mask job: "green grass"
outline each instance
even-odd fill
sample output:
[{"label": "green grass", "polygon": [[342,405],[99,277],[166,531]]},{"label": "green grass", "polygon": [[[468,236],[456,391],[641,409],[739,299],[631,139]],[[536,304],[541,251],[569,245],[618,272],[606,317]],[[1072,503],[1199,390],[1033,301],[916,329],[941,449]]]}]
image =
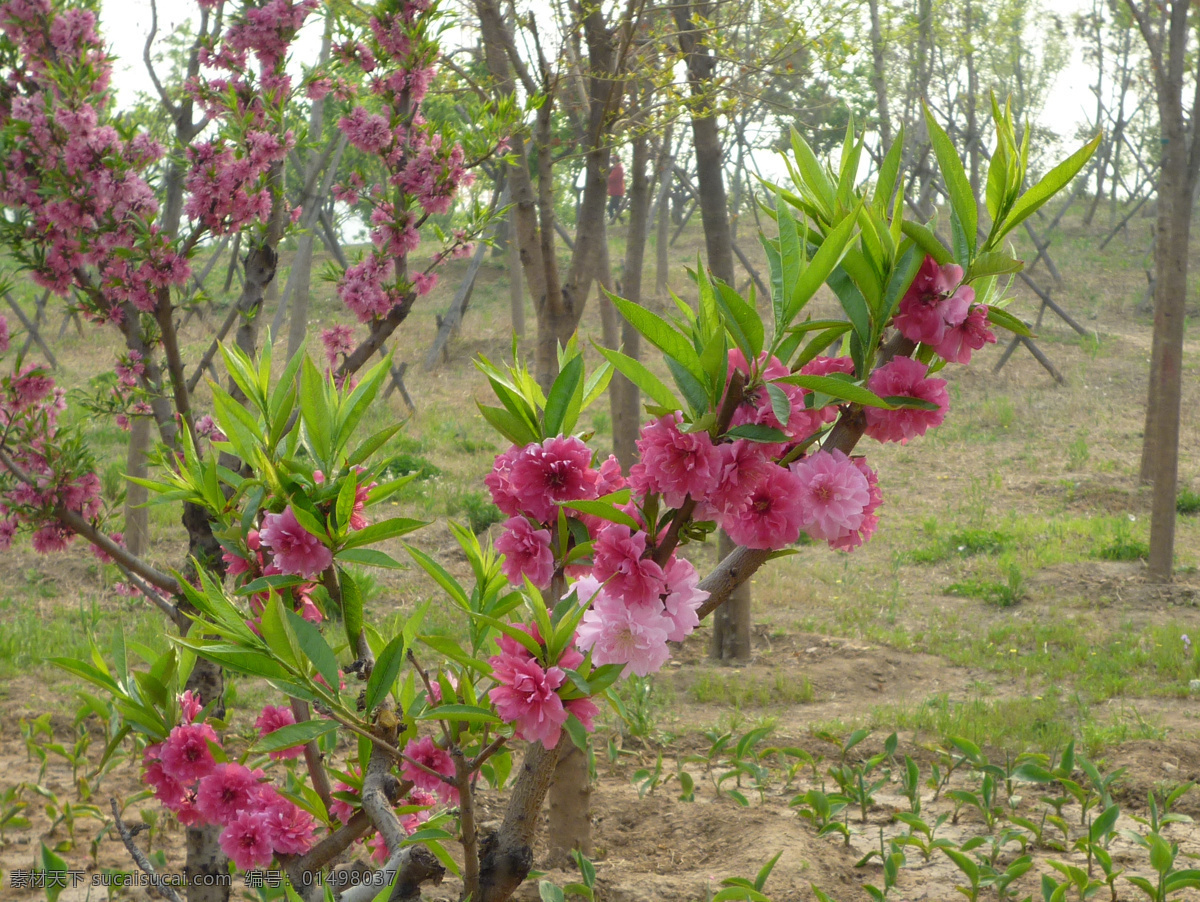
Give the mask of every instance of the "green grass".
[{"label": "green grass", "polygon": [[815,690],[806,676],[796,681],[780,671],[769,677],[737,673],[701,672],[687,688],[687,696],[696,702],[726,704],[738,709],[768,707],[774,705],[811,703],[815,698]]},{"label": "green grass", "polygon": [[1200,492],[1193,491],[1185,488],[1180,491],[1177,497],[1177,501],[1176,508],[1178,513],[1185,515],[1190,515],[1200,513]]}]

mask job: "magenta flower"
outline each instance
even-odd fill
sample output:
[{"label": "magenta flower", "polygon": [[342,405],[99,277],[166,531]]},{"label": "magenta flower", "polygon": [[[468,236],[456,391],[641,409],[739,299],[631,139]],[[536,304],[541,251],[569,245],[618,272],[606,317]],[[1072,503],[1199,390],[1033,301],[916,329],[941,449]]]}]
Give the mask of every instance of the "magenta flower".
[{"label": "magenta flower", "polygon": [[559,668],[554,666],[545,671],[536,660],[508,655],[500,655],[489,659],[494,669],[493,676],[500,684],[487,693],[502,720],[514,725],[515,737],[528,741],[540,741],[547,749],[556,747],[561,737],[561,728],[567,716],[561,700],[555,691],[565,681],[565,673]]},{"label": "magenta flower", "polygon": [[230,821],[220,835],[218,842],[223,852],[242,870],[267,867],[273,858],[273,851],[266,812],[245,811]]},{"label": "magenta flower", "polygon": [[282,573],[300,575],[307,579],[314,579],[332,564],[332,552],[314,535],[303,528],[299,523],[291,506],[288,506],[282,514],[265,514],[260,536],[262,543],[273,551],[277,565]]},{"label": "magenta flower", "polygon": [[159,756],[166,774],[181,783],[188,784],[205,777],[213,771],[216,763],[208,743],[219,740],[213,728],[206,723],[177,725],[163,743]]},{"label": "magenta flower", "polygon": [[866,434],[881,442],[895,441],[905,444],[911,438],[922,435],[930,428],[935,428],[942,423],[948,410],[949,398],[945,380],[927,377],[927,366],[909,357],[896,357],[872,373],[868,381],[868,389],[882,397],[896,396],[916,398],[937,405],[937,409],[903,408],[888,410],[872,407],[866,408]]},{"label": "magenta flower", "polygon": [[[294,715],[290,708],[282,706],[268,706],[264,706],[254,724],[262,737],[282,728],[296,723]],[[268,753],[272,759],[281,760],[299,758],[303,753],[303,744]]]},{"label": "magenta flower", "polygon": [[6,318],[0,315],[0,353],[4,353],[8,350],[10,341],[10,334]]},{"label": "magenta flower", "polygon": [[979,350],[987,343],[996,343],[996,335],[988,328],[988,307],[982,303],[972,306],[967,316],[958,324],[947,328],[943,339],[935,347],[936,354],[949,361],[968,365],[973,350]]},{"label": "magenta flower", "polygon": [[606,584],[607,593],[620,598],[625,604],[633,606],[658,603],[666,589],[665,578],[661,567],[648,557],[644,557],[648,535],[641,531],[632,533],[629,527],[621,524],[607,524],[595,539],[593,546],[593,576]]},{"label": "magenta flower", "polygon": [[264,810],[266,832],[268,840],[275,851],[284,854],[304,854],[310,849],[314,841],[315,821],[311,814],[276,793]]},{"label": "magenta flower", "polygon": [[483,479],[492,496],[493,503],[505,514],[510,517],[519,515],[521,510],[521,500],[513,488],[511,481],[511,470],[513,462],[524,452],[522,448],[514,444],[506,451],[496,456],[492,471]]},{"label": "magenta flower", "polygon": [[200,781],[197,791],[196,804],[200,813],[208,822],[228,825],[243,811],[257,806],[260,789],[257,775],[242,764],[226,763],[215,766],[211,772]]},{"label": "magenta flower", "polygon": [[179,702],[182,715],[186,723],[193,723],[204,707],[193,691],[189,689],[184,692],[179,698]]},{"label": "magenta flower", "polygon": [[174,810],[184,803],[189,794],[183,785],[178,781],[167,775],[157,757],[161,749],[161,744],[148,747],[144,752],[143,761],[145,769],[142,777],[143,781],[154,790],[155,797],[167,807]]},{"label": "magenta flower", "polygon": [[662,494],[666,505],[679,508],[689,494],[696,501],[702,501],[713,482],[718,465],[718,456],[708,432],[681,432],[679,428],[683,418],[677,413],[650,422],[643,426],[637,445],[640,455],[640,462],[631,468],[630,478],[640,493],[646,494],[652,492]]},{"label": "magenta flower", "polygon": [[[425,736],[418,739],[410,740],[404,750],[404,754],[418,763],[450,778],[455,776],[454,763],[449,753],[435,744],[432,737]],[[405,780],[410,780],[418,789],[435,793],[448,805],[457,805],[459,800],[459,792],[456,786],[447,783],[409,762],[402,764],[401,773]]]},{"label": "magenta flower", "polygon": [[834,541],[858,529],[862,522],[864,511],[870,499],[869,489],[866,477],[842,451],[836,449],[830,452],[821,450],[792,464],[791,468],[798,478],[801,486],[803,502],[803,516],[802,529],[815,539]]},{"label": "magenta flower", "polygon": [[728,511],[741,506],[752,488],[774,465],[766,453],[766,446],[761,443],[743,440],[717,445],[720,460],[714,485],[709,493],[707,502],[698,506],[695,513],[696,518],[702,520],[716,520]]},{"label": "magenta flower", "polygon": [[795,542],[799,536],[804,515],[803,494],[797,477],[785,468],[772,465],[762,472],[751,485],[742,503],[726,512],[718,521],[737,544],[759,549],[778,549]]},{"label": "magenta flower", "polygon": [[966,318],[969,304],[974,301],[974,289],[961,285],[963,272],[961,267],[951,264],[939,267],[932,257],[926,256],[916,276],[900,302],[899,309],[893,319],[893,325],[907,338],[914,342],[935,345],[943,340],[946,329],[956,326]]},{"label": "magenta flower", "polygon": [[578,438],[560,436],[548,439],[541,444],[531,443],[525,447],[512,463],[510,473],[511,486],[518,499],[522,510],[541,522],[551,522],[557,520],[558,502],[594,498],[599,473],[590,467],[592,456],[590,449]]},{"label": "magenta flower", "polygon": [[591,698],[579,698],[564,702],[564,706],[568,714],[576,717],[587,732],[593,731],[595,718],[599,715],[599,709]]},{"label": "magenta flower", "polygon": [[607,592],[601,592],[584,616],[577,633],[577,644],[584,651],[590,650],[594,664],[625,664],[624,674],[634,673],[643,676],[658,671],[669,658],[668,637],[675,627],[674,622],[665,615],[661,605],[629,606]]},{"label": "magenta flower", "polygon": [[504,523],[505,533],[495,541],[495,549],[506,556],[501,567],[512,585],[522,585],[524,577],[528,577],[533,584],[539,588],[548,587],[554,572],[554,557],[550,547],[551,535],[547,529],[535,530],[525,517],[512,517]]}]

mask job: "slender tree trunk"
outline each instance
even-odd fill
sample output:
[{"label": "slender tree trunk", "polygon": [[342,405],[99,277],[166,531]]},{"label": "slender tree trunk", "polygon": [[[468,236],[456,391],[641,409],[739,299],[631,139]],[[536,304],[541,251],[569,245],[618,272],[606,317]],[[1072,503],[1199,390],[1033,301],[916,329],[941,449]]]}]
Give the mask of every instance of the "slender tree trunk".
[{"label": "slender tree trunk", "polygon": [[[147,510],[148,490],[143,486],[129,481],[126,488],[124,530],[125,545],[133,555],[140,557],[145,554],[149,546],[149,539]],[[132,477],[145,478],[148,471],[146,454],[149,449],[151,440],[151,422],[149,417],[137,416],[132,419],[126,465],[126,473]]]},{"label": "slender tree trunk", "polygon": [[[681,48],[686,58],[692,96],[693,147],[696,160],[699,200],[709,267],[713,275],[731,285],[735,284],[734,258],[723,170],[723,158],[718,123],[713,108],[713,93],[717,87],[711,81],[716,62],[696,24],[698,18],[710,19],[707,3],[674,6]],[[750,621],[750,589],[747,581],[738,587],[723,608],[723,616],[715,620],[712,649],[715,658],[745,660],[750,656],[748,630],[741,639],[727,635],[729,629]],[[720,547],[733,548],[728,538],[722,533]]]},{"label": "slender tree trunk", "polygon": [[658,162],[658,189],[656,235],[656,274],[655,297],[661,300],[666,298],[669,272],[669,239],[671,216],[671,188],[673,180],[674,155],[672,141],[673,125],[669,125],[663,141]]},{"label": "slender tree trunk", "polygon": [[[636,136],[633,143],[630,171],[629,210],[630,217],[622,276],[621,295],[635,304],[642,304],[642,286],[650,200],[650,184],[647,172],[650,155],[650,146],[648,137],[642,129]],[[636,385],[617,372],[610,383],[613,438],[613,452],[626,473],[637,458],[636,442],[641,420],[640,393]],[[621,342],[624,353],[636,359],[640,356],[640,335],[629,322],[621,321]]]},{"label": "slender tree trunk", "polygon": [[507,260],[509,277],[509,290],[511,314],[511,329],[518,338],[524,338],[526,329],[525,320],[525,304],[524,285],[520,255],[517,239],[515,210],[510,209],[506,215],[508,222]]},{"label": "slender tree trunk", "polygon": [[885,76],[885,52],[879,8],[879,0],[869,0],[871,27],[870,35],[872,51],[872,77],[876,99],[877,114],[882,145],[882,149],[885,153],[892,143],[892,129]]}]

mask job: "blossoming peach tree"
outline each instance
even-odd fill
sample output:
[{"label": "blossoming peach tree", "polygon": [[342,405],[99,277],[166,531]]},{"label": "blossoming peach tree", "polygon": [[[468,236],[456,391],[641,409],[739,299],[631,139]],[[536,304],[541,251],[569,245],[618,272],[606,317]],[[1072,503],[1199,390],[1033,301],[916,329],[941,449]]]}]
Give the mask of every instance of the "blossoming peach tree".
[{"label": "blossoming peach tree", "polygon": [[[126,377],[158,420],[162,441],[156,474],[143,482],[162,503],[181,504],[212,540],[211,554],[194,541],[189,566],[166,574],[131,556],[105,530],[91,460],[77,433],[57,425],[64,401],[45,372],[20,366],[0,383],[0,538],[27,528],[40,551],[59,548],[79,534],[111,558],[181,627],[163,656],[115,637],[111,650],[56,663],[108,693],[123,723],[115,740],[135,745],[147,791],[189,830],[187,898],[215,898],[199,878],[278,865],[288,878],[279,893],[307,901],[332,897],[331,866],[366,841],[384,868],[366,885],[341,890],[341,900],[419,899],[422,885],[454,872],[464,900],[508,900],[530,872],[539,813],[561,749],[585,742],[607,690],[627,674],[650,674],[734,587],[804,534],[850,552],[872,536],[882,495],[875,472],[854,450],[860,436],[903,443],[942,423],[949,402],[941,367],[967,363],[997,327],[1025,330],[1004,308],[1004,277],[1021,266],[1004,249],[1005,236],[1074,176],[1092,151],[1089,144],[1023,194],[1026,157],[1007,112],[996,107],[997,144],[988,178],[986,231],[949,138],[928,123],[951,202],[949,249],[929,226],[903,218],[899,142],[887,153],[871,191],[855,185],[863,141],[848,134],[835,174],[796,136],[791,186],[770,193],[779,236],[763,240],[772,280],[769,316],[698,268],[696,309],[681,301],[671,321],[617,298],[618,309],[663,356],[669,382],[618,350],[598,349],[605,361],[589,375],[577,340],[560,349],[560,374],[546,393],[522,364],[478,363],[498,401],[479,410],[511,444],[485,481],[507,521],[493,548],[451,524],[470,568],[464,581],[412,544],[405,554],[437,584],[440,593],[391,626],[370,622],[352,568],[402,566],[378,545],[424,524],[376,513],[401,482],[386,480],[383,448],[400,426],[361,436],[360,426],[388,374],[387,363],[351,377],[427,285],[406,269],[423,220],[463,178],[461,157],[430,134],[413,109],[428,80],[412,62],[430,9],[419,1],[380,4],[367,41],[345,45],[370,76],[376,111],[351,112],[342,125],[349,139],[390,166],[390,196],[369,193],[374,249],[341,280],[342,296],[371,332],[359,348],[327,336],[328,369],[299,354],[279,367],[269,347],[223,347],[230,384],[211,384],[212,422],[198,427],[174,340],[171,293],[186,277],[195,231],[174,244],[154,232],[155,204],[142,175],[153,149],[99,122],[104,63],[88,15],[58,12],[43,0],[16,0],[0,7],[11,73],[4,111],[4,201],[19,212],[8,243],[39,280],[76,293],[89,316],[118,321],[130,347]],[[221,150],[194,153],[192,219],[211,231],[275,215],[269,163],[288,138],[256,139],[243,129]],[[650,400],[637,463],[627,475],[576,434],[581,412],[603,392],[614,369],[632,379]],[[308,7],[278,1],[233,17],[227,46],[210,54],[233,72],[252,50],[270,77],[262,96],[291,89],[278,61]],[[260,738],[248,747],[231,740],[215,668],[264,680],[279,697],[255,716]],[[702,580],[681,550],[721,525],[743,547]],[[116,168],[142,206],[134,212],[92,194]],[[270,198],[223,208],[232,165]],[[461,628],[450,637],[421,629],[432,604],[457,614]],[[495,831],[479,826],[480,796],[504,792],[504,817]],[[827,283],[845,318],[813,319],[806,306]],[[113,802],[117,829],[140,868],[153,873]],[[237,72],[203,96],[244,99]]]}]

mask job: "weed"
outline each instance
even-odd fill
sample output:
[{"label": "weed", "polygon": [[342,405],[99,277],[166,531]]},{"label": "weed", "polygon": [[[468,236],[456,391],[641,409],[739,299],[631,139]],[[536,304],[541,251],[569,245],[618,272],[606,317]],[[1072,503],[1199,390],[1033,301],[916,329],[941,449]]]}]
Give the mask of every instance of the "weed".
[{"label": "weed", "polygon": [[452,517],[465,513],[470,529],[477,535],[487,530],[490,526],[503,520],[504,516],[485,492],[473,490],[461,490],[447,497],[446,506],[447,516]]},{"label": "weed", "polygon": [[1090,452],[1087,440],[1085,436],[1081,435],[1068,445],[1067,450],[1067,469],[1072,472],[1081,470],[1090,458]]},{"label": "weed", "polygon": [[1018,566],[1012,564],[1007,570],[1005,582],[974,579],[954,583],[947,587],[947,594],[957,596],[976,598],[999,607],[1011,607],[1020,602],[1026,595],[1025,582],[1023,574]]},{"label": "weed", "polygon": [[1184,515],[1190,515],[1200,513],[1200,493],[1186,488],[1180,491],[1177,497],[1177,512]]},{"label": "weed", "polygon": [[1131,561],[1147,558],[1149,551],[1148,544],[1132,536],[1127,522],[1122,520],[1117,523],[1114,539],[1099,549],[1098,556],[1103,559],[1114,561]]},{"label": "weed", "polygon": [[441,470],[425,458],[419,454],[407,451],[402,451],[391,458],[391,459],[381,472],[380,481],[393,480],[414,473],[417,481],[425,480],[441,474]]},{"label": "weed", "polygon": [[814,701],[815,691],[810,681],[803,675],[798,680],[779,671],[769,677],[752,675],[703,672],[688,688],[688,695],[694,700],[701,703],[717,703],[738,708],[765,707],[782,704],[806,704]]}]

